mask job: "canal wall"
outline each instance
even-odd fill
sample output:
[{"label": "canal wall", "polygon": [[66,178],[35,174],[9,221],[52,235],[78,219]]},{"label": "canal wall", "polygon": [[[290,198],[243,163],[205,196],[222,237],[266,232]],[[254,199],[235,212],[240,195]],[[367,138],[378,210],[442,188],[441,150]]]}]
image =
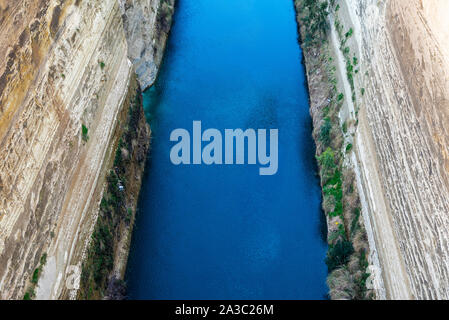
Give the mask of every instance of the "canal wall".
[{"label": "canal wall", "polygon": [[[351,91],[345,90],[343,80],[338,68],[338,56],[332,44],[332,35],[324,28],[312,26],[318,19],[315,15],[320,9],[319,3],[306,4],[304,0],[297,0],[295,3],[300,39],[306,71],[309,95],[310,111],[313,123],[313,137],[316,143],[316,154],[323,193],[323,200],[322,207],[326,217],[328,233],[327,239],[329,247],[326,259],[329,272],[327,281],[329,288],[329,295],[331,299],[370,299],[376,296],[377,292],[373,291],[370,285],[373,277],[369,271],[369,265],[374,259],[369,245],[366,224],[363,218],[363,196],[359,192],[356,170],[352,164],[351,158],[354,151],[354,141],[353,136],[356,125],[355,121],[345,117],[348,104],[352,103]],[[327,17],[323,16],[322,23],[328,23]]]},{"label": "canal wall", "polygon": [[[339,121],[351,135],[344,135],[352,145],[352,151],[345,161],[353,170],[356,178],[366,235],[370,249],[369,262],[374,275],[375,296],[380,299],[446,299],[449,291],[447,255],[449,247],[447,233],[448,226],[447,215],[449,204],[447,142],[447,118],[448,92],[447,25],[442,17],[447,14],[447,2],[346,0],[342,1],[330,1],[330,6],[326,11],[325,35],[318,41],[309,41],[311,47],[319,51],[309,54],[310,49],[304,49],[310,79],[315,77],[312,61],[328,49],[330,55],[319,63],[324,67],[331,59],[335,76],[330,82],[336,86],[337,95],[344,94],[344,100],[339,110]],[[315,120],[316,128],[321,128],[322,122]],[[317,97],[311,88],[311,101]],[[297,8],[302,10],[301,1],[297,1]]]},{"label": "canal wall", "polygon": [[66,292],[70,298],[94,300],[100,299],[113,300],[122,300],[126,298],[127,290],[124,280],[128,259],[137,207],[147,156],[150,149],[151,131],[144,114],[142,91],[152,86],[156,80],[165,50],[174,12],[175,0],[149,0],[139,4],[119,0],[128,47],[128,57],[132,61],[135,72],[132,76],[126,100],[117,130],[119,132],[116,144],[111,147],[112,152],[109,161],[109,170],[106,174],[106,180],[103,187],[101,200],[91,238],[84,250],[79,289]]},{"label": "canal wall", "polygon": [[[2,35],[0,48],[0,86],[0,299],[44,299],[75,298],[82,262],[87,260],[91,239],[95,239],[99,214],[111,170],[114,166],[117,147],[123,134],[131,134],[123,127],[129,117],[142,114],[142,105],[133,103],[135,97],[140,95],[138,81],[143,88],[151,84],[156,76],[171,19],[173,1],[162,0],[108,1],[69,0],[65,1],[0,1],[0,28]],[[102,242],[102,247],[112,247],[112,270],[119,275],[124,267],[119,258],[113,258],[124,250],[116,239],[125,238],[126,228],[122,228],[107,242]],[[149,133],[140,119],[136,127],[137,140],[125,149],[119,148],[133,163],[144,150],[139,139]],[[125,204],[132,220],[139,188],[127,188]],[[153,47],[138,57],[130,46],[130,42],[145,45],[151,41]],[[137,164],[126,169],[126,177],[134,171],[137,187],[140,173]],[[135,29],[135,19],[143,30]],[[103,271],[109,279],[109,268]],[[96,288],[103,295],[107,290]],[[131,176],[127,183],[134,183]]]}]

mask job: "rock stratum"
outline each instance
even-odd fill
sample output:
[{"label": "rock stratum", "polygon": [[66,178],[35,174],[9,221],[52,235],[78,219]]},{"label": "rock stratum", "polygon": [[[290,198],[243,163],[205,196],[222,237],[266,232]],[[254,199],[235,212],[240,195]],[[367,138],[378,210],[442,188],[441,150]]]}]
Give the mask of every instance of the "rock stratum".
[{"label": "rock stratum", "polygon": [[[365,223],[372,253],[369,261],[379,268],[377,294],[378,298],[397,299],[449,299],[449,175],[449,21],[449,3],[445,0],[383,0],[342,0],[334,2],[339,7],[330,14],[331,36],[339,65],[338,72],[345,83],[342,87],[346,97],[351,97],[351,89],[347,77],[347,67],[343,55],[345,50],[358,59],[357,72],[354,76],[354,102],[348,100],[341,115],[343,121],[352,120],[357,123],[354,138],[354,150],[352,162],[356,172]],[[342,45],[335,22],[337,19],[342,26],[348,40]]]},{"label": "rock stratum", "polygon": [[76,0],[0,0],[0,299],[22,299],[42,256],[47,256],[36,289],[36,297],[46,299],[68,298],[66,287],[67,278],[83,261],[97,217],[107,172],[111,167],[121,131],[119,123],[126,120],[129,97],[136,95],[136,78],[143,89],[154,83],[162,56],[173,10],[174,0],[98,0],[94,1]]}]

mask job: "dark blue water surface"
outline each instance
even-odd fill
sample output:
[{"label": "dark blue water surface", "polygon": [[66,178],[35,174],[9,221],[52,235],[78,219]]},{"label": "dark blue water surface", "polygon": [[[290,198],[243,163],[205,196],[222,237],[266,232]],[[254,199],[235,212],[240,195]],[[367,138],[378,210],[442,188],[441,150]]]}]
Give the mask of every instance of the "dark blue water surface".
[{"label": "dark blue water surface", "polygon": [[[162,70],[156,85],[144,94],[145,111],[153,130],[152,145],[143,183],[127,273],[129,296],[133,299],[322,299],[327,294],[325,256],[326,244],[323,240],[319,184],[317,180],[307,94],[292,0],[179,0]],[[260,176],[257,165],[206,166],[175,166],[170,161],[170,132],[178,127],[192,131],[193,120],[201,120],[203,129],[216,128],[223,132],[227,128],[279,128],[279,170],[275,176]]]}]

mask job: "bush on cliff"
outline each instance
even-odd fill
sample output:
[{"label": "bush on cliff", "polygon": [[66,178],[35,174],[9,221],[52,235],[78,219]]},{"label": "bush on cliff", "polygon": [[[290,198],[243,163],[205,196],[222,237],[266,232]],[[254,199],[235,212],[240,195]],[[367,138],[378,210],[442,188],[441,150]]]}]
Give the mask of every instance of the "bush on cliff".
[{"label": "bush on cliff", "polygon": [[317,161],[318,161],[321,167],[321,174],[324,186],[325,185],[326,185],[330,179],[334,176],[334,171],[336,167],[335,160],[335,155],[333,150],[329,147],[319,156],[317,157]]},{"label": "bush on cliff", "polygon": [[326,263],[328,267],[329,273],[341,266],[343,266],[348,263],[350,257],[354,252],[353,244],[349,241],[340,239],[338,242],[330,246],[328,252],[327,251]]},{"label": "bush on cliff", "polygon": [[87,142],[89,138],[88,133],[88,129],[83,123],[82,125],[82,138],[84,142]]},{"label": "bush on cliff", "polygon": [[329,14],[328,8],[329,4],[327,1],[322,2],[314,0],[305,0],[302,4],[301,10],[307,13],[303,15],[303,25],[306,27],[305,44],[308,45],[315,43],[317,41],[322,41],[325,37],[329,28],[327,17]]},{"label": "bush on cliff", "polygon": [[319,138],[322,143],[323,143],[325,147],[328,147],[330,145],[331,141],[331,135],[332,125],[331,121],[329,117],[324,118],[324,122],[320,128],[320,134]]},{"label": "bush on cliff", "polygon": [[141,140],[145,138],[140,127],[140,122],[145,121],[143,120],[141,93],[139,89],[134,99],[130,101],[130,106],[127,121],[123,125],[123,132],[115,151],[114,166],[108,173],[103,196],[100,202],[100,210],[88,252],[88,257],[84,262],[82,268],[80,288],[78,292],[78,298],[83,299],[121,299],[125,298],[125,283],[111,276],[114,264],[115,251],[120,240],[122,227],[131,223],[134,211],[128,201],[125,191],[129,185],[128,179],[136,175],[129,165],[130,158],[137,148],[143,149],[139,162],[145,159],[146,148]]}]

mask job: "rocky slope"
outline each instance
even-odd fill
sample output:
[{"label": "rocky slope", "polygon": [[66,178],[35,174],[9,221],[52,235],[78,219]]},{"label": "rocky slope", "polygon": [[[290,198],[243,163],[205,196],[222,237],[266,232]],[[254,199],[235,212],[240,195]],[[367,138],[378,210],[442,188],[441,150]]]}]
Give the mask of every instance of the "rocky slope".
[{"label": "rocky slope", "polygon": [[377,294],[378,298],[403,299],[449,299],[449,186],[448,182],[449,164],[448,160],[449,61],[447,17],[449,6],[446,0],[427,1],[373,0],[341,0],[334,3],[330,18],[332,42],[337,59],[339,76],[345,96],[353,96],[353,100],[347,99],[341,114],[342,121],[354,121],[354,152],[352,160],[356,173],[365,222],[372,253],[370,262],[380,270],[377,276]]},{"label": "rocky slope", "polygon": [[[159,9],[165,7],[164,12],[171,12],[171,2],[157,0],[127,1],[106,0],[100,1],[68,0],[15,1],[1,0],[0,6],[0,298],[22,298],[28,285],[36,280],[32,276],[42,257],[47,256],[40,271],[36,294],[40,298],[59,298],[66,287],[67,278],[81,265],[96,220],[107,171],[110,167],[120,133],[119,123],[127,117],[127,97],[133,94],[130,84],[134,77],[134,67],[131,61],[135,62],[140,84],[147,87],[154,81],[168,29],[156,25],[162,21],[166,24],[166,13],[160,21]],[[138,42],[142,44],[134,49],[128,44]]]}]

